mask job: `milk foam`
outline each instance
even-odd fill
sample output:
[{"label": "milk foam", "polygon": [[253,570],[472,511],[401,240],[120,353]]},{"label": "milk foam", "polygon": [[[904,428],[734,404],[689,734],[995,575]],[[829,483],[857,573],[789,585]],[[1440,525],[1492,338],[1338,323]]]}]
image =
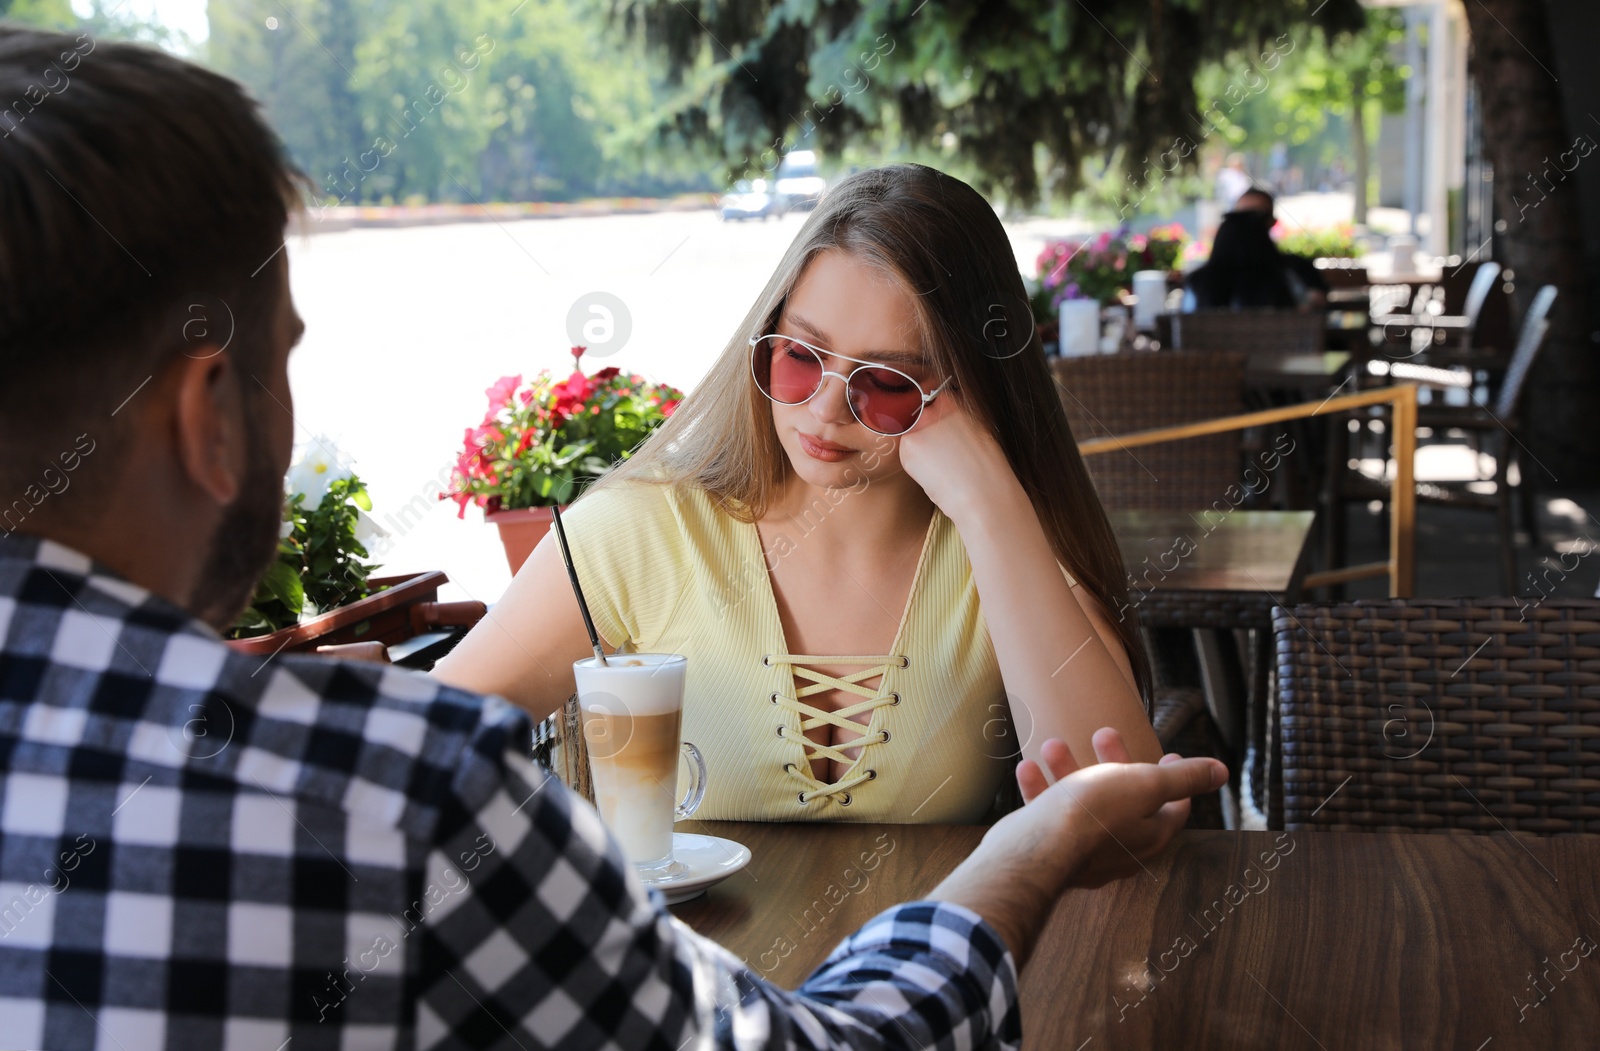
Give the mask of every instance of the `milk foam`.
[{"label": "milk foam", "polygon": [[[597,805],[603,819],[613,831],[627,856],[637,864],[652,864],[671,857],[678,755],[675,739],[669,757],[662,755],[659,770],[642,770],[630,761],[627,744],[617,756],[591,750],[591,768]],[[637,718],[675,714],[682,704],[686,657],[668,654],[615,654],[602,667],[592,657],[573,664],[580,708],[597,716]]]},{"label": "milk foam", "polygon": [[617,654],[607,658],[607,665],[601,668],[593,658],[573,662],[580,708],[587,708],[591,699],[607,706],[619,705],[623,712],[637,716],[667,714],[681,707],[686,659],[680,655],[662,654]]}]

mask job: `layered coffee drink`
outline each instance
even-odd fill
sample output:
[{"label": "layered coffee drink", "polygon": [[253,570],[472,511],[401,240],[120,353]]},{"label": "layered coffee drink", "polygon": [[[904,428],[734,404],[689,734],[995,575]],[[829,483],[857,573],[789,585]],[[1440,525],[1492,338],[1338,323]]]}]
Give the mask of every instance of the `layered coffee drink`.
[{"label": "layered coffee drink", "polygon": [[[602,667],[592,658],[573,663],[597,809],[629,858],[646,874],[671,866],[673,820],[688,816],[704,792],[704,766],[693,746],[680,743],[681,710],[686,659],[679,655],[647,654],[617,654]],[[680,753],[688,750],[693,766],[689,800],[680,806],[676,791]]]}]

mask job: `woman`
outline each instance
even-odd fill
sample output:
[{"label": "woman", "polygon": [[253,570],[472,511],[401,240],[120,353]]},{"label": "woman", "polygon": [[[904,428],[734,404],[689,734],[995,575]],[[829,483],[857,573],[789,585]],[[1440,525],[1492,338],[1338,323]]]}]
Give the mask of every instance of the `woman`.
[{"label": "woman", "polygon": [[1263,308],[1294,309],[1310,304],[1309,292],[1288,258],[1279,251],[1270,234],[1270,220],[1253,211],[1234,211],[1225,216],[1218,229],[1208,261],[1187,276],[1183,310],[1188,313],[1197,310],[1234,310]]},{"label": "woman", "polygon": [[[1141,702],[1146,664],[1134,623],[1110,612],[1126,608],[1121,557],[1073,440],[1032,323],[1011,245],[990,206],[968,185],[923,165],[897,165],[851,175],[826,193],[711,372],[655,436],[562,515],[592,615],[608,646],[688,655],[683,737],[701,747],[711,774],[699,816],[713,819],[977,822],[989,816],[1020,755],[1033,758],[1047,737],[1061,737],[1081,763],[1094,763],[1091,733],[1104,724],[1121,730],[1136,760],[1155,762],[1162,754]],[[508,697],[543,716],[573,692],[571,662],[591,652],[553,536],[537,548],[493,612],[435,670],[447,682]]]}]

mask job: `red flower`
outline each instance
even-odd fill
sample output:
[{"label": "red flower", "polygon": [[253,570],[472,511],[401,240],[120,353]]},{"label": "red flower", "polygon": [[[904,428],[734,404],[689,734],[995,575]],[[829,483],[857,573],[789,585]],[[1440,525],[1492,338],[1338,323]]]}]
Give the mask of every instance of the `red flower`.
[{"label": "red flower", "polygon": [[[652,425],[673,414],[684,393],[670,386],[650,383],[637,374],[624,373],[614,365],[602,368],[589,377],[578,366],[586,348],[578,345],[572,348],[576,368],[560,379],[545,371],[523,382],[523,376],[503,377],[487,390],[488,411],[479,425],[465,430],[449,492],[440,497],[458,502],[458,517],[463,517],[469,501],[491,512],[502,505],[512,474],[502,469],[561,448],[578,437],[598,441],[602,447],[619,441],[615,436],[586,432],[604,429],[591,426],[587,419],[604,414],[604,399],[612,392],[627,394],[660,410],[648,413]],[[577,437],[564,434],[565,425],[581,417]],[[603,448],[605,456],[616,458],[616,451]]]},{"label": "red flower", "polygon": [[489,400],[489,417],[493,416],[506,407],[517,388],[521,385],[522,376],[504,376],[485,392]]},{"label": "red flower", "polygon": [[582,407],[590,393],[589,380],[579,371],[574,371],[568,379],[555,387],[555,411],[565,416],[569,416]]}]

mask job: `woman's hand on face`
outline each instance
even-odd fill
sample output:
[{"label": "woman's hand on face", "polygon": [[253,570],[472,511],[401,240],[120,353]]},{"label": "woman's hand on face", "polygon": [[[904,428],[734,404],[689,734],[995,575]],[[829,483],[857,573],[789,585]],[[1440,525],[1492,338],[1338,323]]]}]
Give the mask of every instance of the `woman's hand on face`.
[{"label": "woman's hand on face", "polygon": [[951,392],[946,391],[927,406],[915,427],[899,439],[899,461],[904,470],[945,514],[953,518],[957,509],[981,499],[996,486],[1007,482],[1016,484],[1014,475],[1002,449],[992,435],[980,425]]}]

